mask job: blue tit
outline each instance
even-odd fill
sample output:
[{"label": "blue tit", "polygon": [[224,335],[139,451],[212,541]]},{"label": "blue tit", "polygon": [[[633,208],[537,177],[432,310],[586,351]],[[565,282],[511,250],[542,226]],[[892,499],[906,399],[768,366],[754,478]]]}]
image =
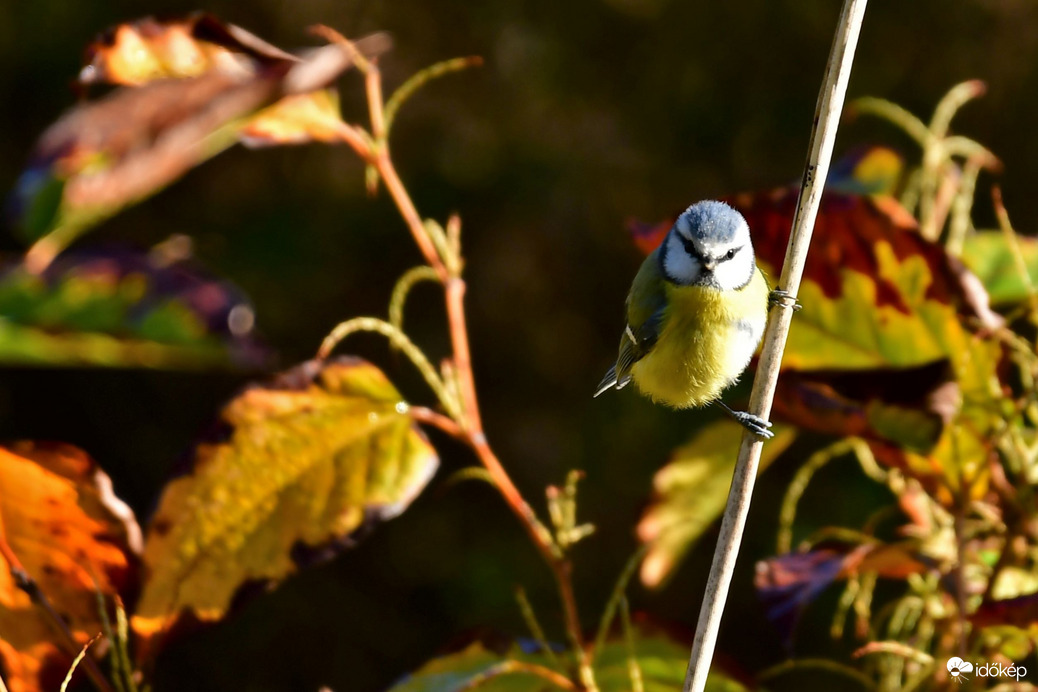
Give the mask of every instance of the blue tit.
[{"label": "blue tit", "polygon": [[772,438],[771,423],[749,413],[734,411],[718,399],[721,392],[737,381],[749,363],[760,342],[766,325],[770,298],[769,284],[756,264],[748,224],[740,213],[720,201],[704,201],[691,205],[678,218],[658,248],[645,259],[634,280],[626,302],[627,324],[621,336],[618,359],[602,380],[595,397],[610,389],[621,389],[630,382],[655,402],[682,409],[713,403],[723,408],[728,415],[761,438]]}]

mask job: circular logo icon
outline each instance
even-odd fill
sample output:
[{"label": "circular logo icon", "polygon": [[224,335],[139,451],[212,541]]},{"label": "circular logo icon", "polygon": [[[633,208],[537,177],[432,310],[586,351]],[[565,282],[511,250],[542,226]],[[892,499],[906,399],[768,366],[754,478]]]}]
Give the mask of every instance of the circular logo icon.
[{"label": "circular logo icon", "polygon": [[961,681],[965,673],[969,673],[973,671],[973,664],[958,657],[952,657],[947,661],[946,668],[952,677]]}]

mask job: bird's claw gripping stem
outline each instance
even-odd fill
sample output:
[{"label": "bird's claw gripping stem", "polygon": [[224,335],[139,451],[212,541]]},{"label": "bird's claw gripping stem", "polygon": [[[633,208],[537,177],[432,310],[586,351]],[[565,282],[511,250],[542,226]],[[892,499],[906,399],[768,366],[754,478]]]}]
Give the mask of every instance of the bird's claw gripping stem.
[{"label": "bird's claw gripping stem", "polygon": [[803,306],[787,291],[782,289],[774,289],[769,294],[769,307],[775,307],[777,306],[788,307],[795,311],[801,310]]},{"label": "bird's claw gripping stem", "polygon": [[719,400],[715,400],[714,403],[720,407],[734,420],[762,440],[767,440],[774,437],[774,433],[770,430],[772,423],[748,412],[739,411],[735,411]]}]

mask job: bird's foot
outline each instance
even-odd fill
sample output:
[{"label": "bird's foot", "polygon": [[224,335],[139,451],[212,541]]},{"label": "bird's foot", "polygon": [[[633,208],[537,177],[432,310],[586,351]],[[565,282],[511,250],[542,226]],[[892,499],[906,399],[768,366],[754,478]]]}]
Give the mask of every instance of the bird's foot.
[{"label": "bird's foot", "polygon": [[795,299],[789,292],[782,289],[773,289],[769,295],[769,307],[775,307],[777,306],[788,307],[795,311],[801,310],[803,306],[798,302]]},{"label": "bird's foot", "polygon": [[773,424],[751,413],[739,411],[733,411],[733,418],[745,428],[762,440],[770,439],[774,437],[774,433],[769,429]]},{"label": "bird's foot", "polygon": [[763,419],[756,415],[746,412],[733,410],[723,402],[715,399],[714,403],[720,407],[734,420],[762,440],[767,440],[774,437],[774,433],[770,430],[772,423]]}]

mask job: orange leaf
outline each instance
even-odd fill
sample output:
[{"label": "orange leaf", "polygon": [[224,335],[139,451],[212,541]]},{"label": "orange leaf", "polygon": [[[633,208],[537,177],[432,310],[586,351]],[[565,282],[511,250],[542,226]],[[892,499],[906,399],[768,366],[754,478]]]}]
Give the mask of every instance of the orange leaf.
[{"label": "orange leaf", "polygon": [[110,480],[83,451],[69,445],[22,442],[0,450],[0,538],[6,541],[5,557],[0,557],[0,655],[10,692],[32,692],[57,689],[74,656],[61,648],[50,622],[12,578],[10,558],[15,558],[66,622],[77,642],[82,645],[101,630],[96,591],[109,598],[136,585],[136,555],[141,549],[141,533],[131,510],[113,494]]},{"label": "orange leaf", "polygon": [[79,74],[81,84],[101,83],[136,86],[158,79],[196,77],[213,69],[247,69],[241,58],[257,62],[297,62],[298,58],[268,43],[235,25],[225,24],[211,14],[195,13],[183,19],[163,22],[150,17],[115,26],[87,47],[87,64]]}]

